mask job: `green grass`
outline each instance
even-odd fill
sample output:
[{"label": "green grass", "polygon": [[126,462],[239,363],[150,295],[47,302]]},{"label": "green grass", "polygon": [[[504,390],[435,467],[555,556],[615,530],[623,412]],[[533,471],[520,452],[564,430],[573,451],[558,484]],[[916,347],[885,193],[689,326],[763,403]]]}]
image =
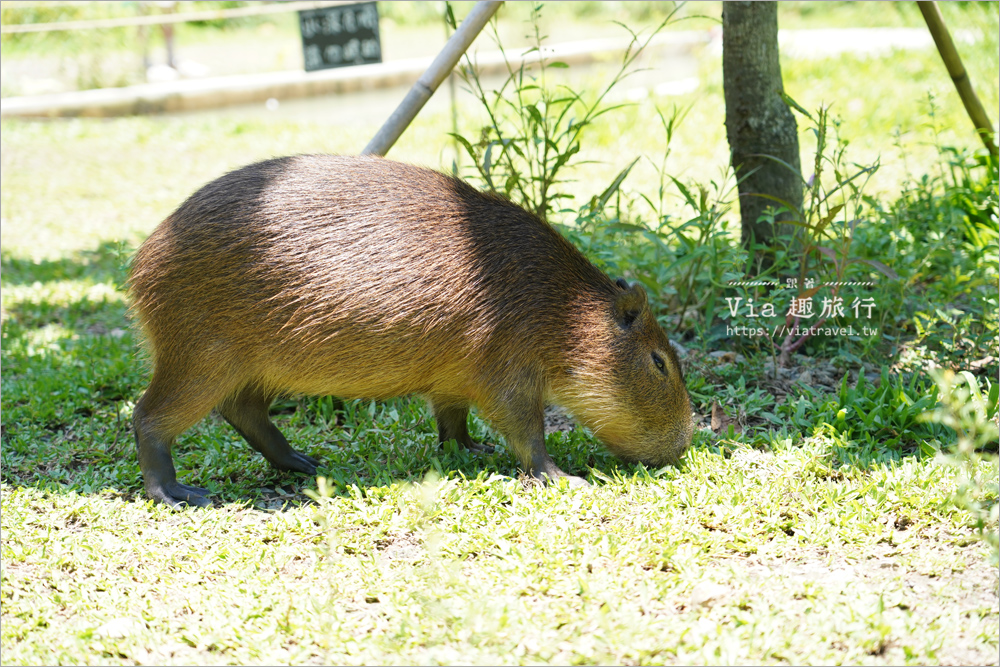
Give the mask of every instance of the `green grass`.
[{"label": "green grass", "polygon": [[[665,250],[612,230],[607,219],[571,234],[606,265],[661,284],[662,320],[685,338],[688,387],[702,426],[682,467],[655,470],[619,463],[582,429],[548,435],[548,450],[565,471],[589,477],[595,488],[538,487],[524,482],[504,444],[483,457],[436,443],[436,429],[421,401],[407,398],[384,402],[289,399],[275,404],[273,418],[295,447],[321,459],[320,480],[272,471],[221,419],[212,415],[180,438],[173,452],[181,481],[210,488],[217,504],[205,511],[173,512],[144,500],[130,425],[131,411],[148,378],[121,292],[128,255],[156,224],[198,186],[246,162],[299,151],[357,152],[376,128],[184,118],[144,118],[2,123],[0,257],[2,442],[0,628],[4,664],[410,663],[707,664],[996,664],[998,655],[996,430],[997,285],[995,177],[966,154],[977,146],[934,51],[784,64],[787,89],[808,110],[833,97],[855,160],[882,159],[852,253],[893,264],[901,279],[879,283],[880,325],[896,338],[873,341],[817,341],[803,348],[790,375],[774,369],[769,351],[713,334],[721,319],[680,314],[671,298],[692,255],[670,236]],[[583,142],[590,164],[568,185],[582,203],[639,154],[660,160],[654,99],[606,117]],[[680,101],[694,106],[672,141],[666,169],[696,191],[718,177],[727,160],[719,76],[708,63],[703,90]],[[450,164],[447,116],[420,117],[390,155],[398,160],[443,167]],[[706,296],[735,265],[730,213],[710,239],[716,262],[693,274],[695,292]],[[659,177],[643,160],[628,178],[623,221],[657,226],[638,193],[655,200]],[[969,391],[928,374],[931,365],[968,373]],[[679,192],[669,190],[665,209],[672,221],[692,218]],[[487,424],[473,414],[473,437],[497,442]],[[475,109],[463,109],[463,132],[475,130]],[[994,48],[969,67],[997,66]],[[984,105],[996,109],[996,92],[984,87]],[[724,425],[707,429],[715,403]],[[872,80],[886,90],[871,102]],[[813,163],[805,138],[803,164]]]},{"label": "green grass", "polygon": [[[432,471],[422,485],[361,482],[311,505],[276,510],[286,497],[248,508],[236,502],[211,511],[176,513],[140,502],[111,488],[100,491],[4,487],[4,650],[8,664],[51,662],[122,664],[133,660],[161,664],[316,662],[325,663],[506,663],[617,664],[770,662],[922,664],[954,661],[987,662],[996,651],[995,594],[968,582],[995,576],[960,513],[945,502],[956,481],[952,469],[911,460],[862,467],[830,468],[831,437],[815,437],[803,445],[768,453],[741,447],[725,454],[703,443],[694,449],[683,471],[668,470],[657,476],[628,470],[593,490],[530,487],[491,472],[486,461],[441,480]],[[101,636],[103,624],[122,617],[139,623],[127,638]],[[245,451],[228,455],[246,467],[251,456]]]}]

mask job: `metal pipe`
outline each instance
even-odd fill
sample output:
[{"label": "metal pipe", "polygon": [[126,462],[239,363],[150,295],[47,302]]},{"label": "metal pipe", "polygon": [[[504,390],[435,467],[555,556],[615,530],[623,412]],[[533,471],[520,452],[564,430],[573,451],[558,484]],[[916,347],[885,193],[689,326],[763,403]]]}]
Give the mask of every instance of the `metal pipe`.
[{"label": "metal pipe", "polygon": [[462,56],[503,2],[483,0],[477,3],[469,13],[430,66],[413,86],[396,109],[361,153],[364,154],[384,155],[391,148],[439,86],[452,71]]}]

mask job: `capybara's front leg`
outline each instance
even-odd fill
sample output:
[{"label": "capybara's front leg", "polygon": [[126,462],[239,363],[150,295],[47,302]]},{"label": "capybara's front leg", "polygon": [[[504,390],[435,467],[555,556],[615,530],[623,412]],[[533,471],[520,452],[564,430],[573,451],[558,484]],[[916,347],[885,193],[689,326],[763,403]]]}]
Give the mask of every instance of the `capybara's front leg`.
[{"label": "capybara's front leg", "polygon": [[531,477],[552,484],[562,477],[566,477],[571,487],[584,487],[590,484],[583,479],[566,473],[557,466],[546,450],[544,435],[544,406],[540,396],[536,397],[523,395],[511,397],[502,404],[487,408],[488,416],[505,437],[509,446],[518,458],[523,468]]}]

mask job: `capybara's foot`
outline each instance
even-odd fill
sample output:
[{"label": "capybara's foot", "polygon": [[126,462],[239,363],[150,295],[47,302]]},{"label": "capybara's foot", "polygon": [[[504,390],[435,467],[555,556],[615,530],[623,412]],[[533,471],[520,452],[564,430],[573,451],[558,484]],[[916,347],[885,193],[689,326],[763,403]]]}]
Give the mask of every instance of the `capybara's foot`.
[{"label": "capybara's foot", "polygon": [[316,459],[288,447],[288,451],[283,454],[280,459],[271,459],[269,456],[269,461],[274,468],[281,470],[297,472],[313,475],[317,474],[317,467],[321,463]]},{"label": "capybara's foot", "polygon": [[471,451],[484,454],[492,454],[495,450],[495,446],[485,443],[480,443],[470,439],[468,442],[464,443],[466,448]]},{"label": "capybara's foot", "polygon": [[147,486],[147,495],[153,500],[167,505],[173,509],[182,509],[187,506],[208,507],[213,504],[206,496],[211,493],[206,489],[174,482],[163,485],[155,485]]}]

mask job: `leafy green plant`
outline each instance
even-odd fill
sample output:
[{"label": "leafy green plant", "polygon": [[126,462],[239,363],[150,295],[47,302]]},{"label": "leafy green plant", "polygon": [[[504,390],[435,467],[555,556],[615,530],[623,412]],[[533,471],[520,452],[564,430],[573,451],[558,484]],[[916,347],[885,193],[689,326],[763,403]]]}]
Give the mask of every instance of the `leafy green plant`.
[{"label": "leafy green plant", "polygon": [[868,204],[882,224],[859,228],[855,246],[858,255],[881,258],[896,267],[902,279],[881,283],[879,301],[890,306],[883,313],[880,329],[897,343],[907,366],[929,362],[956,370],[974,370],[996,376],[998,365],[998,298],[995,285],[1000,277],[1000,250],[997,239],[1000,226],[997,221],[998,164],[982,148],[974,151],[942,145],[937,105],[932,95],[925,100],[928,121],[926,129],[938,154],[933,167],[918,178],[908,178],[899,198],[886,207],[871,199]]},{"label": "leafy green plant", "polygon": [[[1000,540],[998,534],[998,474],[996,453],[1000,434],[998,430],[998,398],[1000,394],[1000,385],[985,378],[983,388],[978,378],[966,370],[957,374],[950,371],[937,371],[934,375],[940,401],[937,408],[922,415],[922,421],[947,426],[957,434],[957,441],[948,454],[948,461],[962,471],[962,477],[952,497],[952,502],[970,513],[978,535],[991,546],[995,564],[1000,556]],[[984,478],[981,471],[983,459],[992,461],[991,474]]]},{"label": "leafy green plant", "polygon": [[[793,270],[797,277],[786,280],[790,296],[783,324],[766,337],[777,356],[777,366],[789,366],[791,355],[830,320],[845,317],[841,286],[867,280],[848,280],[848,267],[863,264],[890,279],[897,279],[896,273],[882,261],[857,257],[851,252],[855,230],[865,219],[864,185],[878,169],[878,163],[868,166],[848,165],[846,161],[847,143],[837,135],[835,143],[830,141],[831,124],[836,129],[838,124],[830,119],[827,106],[820,107],[814,116],[785,94],[785,102],[809,119],[816,140],[812,175],[803,180],[804,200],[802,209],[767,193],[756,193],[760,197],[775,201],[780,206],[770,211],[767,220],[774,225],[777,213],[790,210],[792,217],[786,222],[795,231],[786,235],[777,235],[769,247],[753,247],[760,258],[766,253],[775,259],[772,264],[755,274],[755,279],[777,278]],[[813,322],[812,301],[826,286],[829,294],[822,297],[823,309]],[[770,156],[765,156],[796,172],[790,165]],[[854,272],[854,278],[869,277],[862,272]],[[782,337],[779,344],[774,341],[780,330]]]},{"label": "leafy green plant", "polygon": [[[478,176],[489,189],[503,194],[545,220],[557,209],[558,204],[571,196],[559,190],[566,172],[582,162],[579,156],[583,134],[600,117],[624,105],[606,103],[609,92],[635,71],[633,64],[655,35],[673,19],[678,7],[674,7],[656,29],[644,39],[630,30],[632,38],[623,55],[617,72],[592,100],[565,84],[553,85],[548,81],[549,70],[569,68],[565,62],[549,60],[539,22],[543,4],[533,4],[530,20],[532,46],[525,52],[519,65],[512,65],[493,22],[494,39],[504,58],[508,76],[498,89],[487,92],[470,57],[460,72],[470,91],[477,98],[488,118],[478,138],[471,140],[457,133],[452,133],[470,158]],[[615,180],[615,191],[630,169],[630,165]],[[533,71],[529,58],[537,63],[537,71]],[[603,194],[599,199],[605,204],[608,198]]]},{"label": "leafy green plant", "polygon": [[[960,149],[942,143],[943,130],[936,98],[929,93],[924,103],[927,110],[926,130],[931,136],[931,143],[938,155],[933,167],[918,178],[909,180],[900,197],[889,210],[897,226],[909,226],[916,221],[926,229],[928,240],[920,255],[910,258],[915,264],[908,273],[910,285],[938,276],[947,275],[954,264],[956,240],[961,239],[962,256],[977,265],[983,263],[995,271],[1000,259],[997,251],[998,224],[997,163],[985,150]],[[903,236],[904,249],[909,250],[913,240]]]},{"label": "leafy green plant", "polygon": [[[706,346],[726,334],[715,325],[721,304],[720,295],[726,284],[742,275],[746,254],[734,239],[728,214],[735,185],[728,170],[707,185],[686,183],[667,173],[666,162],[674,135],[685,118],[686,112],[675,107],[668,113],[657,110],[665,141],[658,162],[646,157],[658,175],[656,198],[641,193],[623,196],[621,184],[634,162],[599,196],[594,197],[578,209],[573,224],[559,226],[564,234],[601,266],[610,272],[638,279],[649,288],[653,301],[662,314],[660,320],[667,330],[679,333],[697,331],[696,337]],[[654,221],[647,222],[631,203],[642,202],[654,215]],[[668,207],[665,201],[672,196],[679,196],[684,205],[679,213]],[[614,207],[605,206],[614,197]]]}]

